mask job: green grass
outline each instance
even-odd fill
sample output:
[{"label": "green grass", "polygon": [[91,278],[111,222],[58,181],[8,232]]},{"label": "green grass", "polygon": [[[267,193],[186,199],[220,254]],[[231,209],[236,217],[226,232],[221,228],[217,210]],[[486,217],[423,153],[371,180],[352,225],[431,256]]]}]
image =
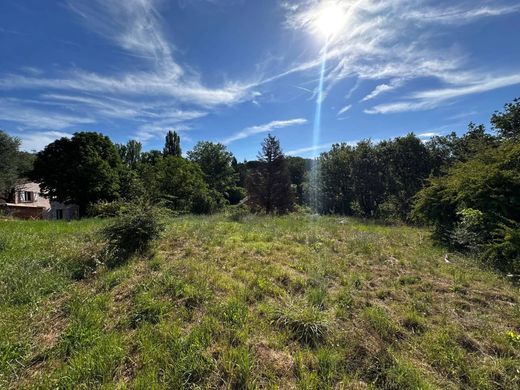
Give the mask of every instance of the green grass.
[{"label": "green grass", "polygon": [[106,251],[97,234],[106,224],[104,220],[86,220],[74,222],[28,221],[0,221],[0,388],[101,388],[105,389],[238,388],[297,388],[306,389],[351,388],[419,389],[452,388],[510,389],[520,387],[520,291],[509,280],[460,255],[450,254],[451,263],[444,262],[445,249],[433,245],[426,230],[401,226],[386,226],[349,219],[344,223],[333,217],[314,218],[297,214],[284,217],[184,217],[170,220],[161,239],[155,244],[153,257],[136,257],[114,268],[103,267]]}]

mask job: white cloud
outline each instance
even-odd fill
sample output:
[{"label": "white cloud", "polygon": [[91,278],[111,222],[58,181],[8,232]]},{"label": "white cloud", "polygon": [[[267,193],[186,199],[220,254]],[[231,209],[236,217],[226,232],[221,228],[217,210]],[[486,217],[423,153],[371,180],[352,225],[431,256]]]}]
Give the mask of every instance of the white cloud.
[{"label": "white cloud", "polygon": [[[91,123],[95,120],[104,120],[112,118],[140,121],[154,120],[148,126],[158,128],[166,121],[170,125],[199,118],[224,105],[234,105],[258,96],[253,90],[254,85],[235,82],[225,82],[215,87],[208,87],[201,82],[198,74],[177,61],[163,28],[164,23],[157,9],[158,0],[98,0],[86,1],[68,0],[67,4],[69,9],[83,21],[86,27],[138,59],[141,71],[129,71],[119,70],[115,73],[95,73],[76,68],[62,71],[58,78],[33,68],[18,74],[5,74],[0,77],[0,90],[47,90],[40,104],[46,105],[45,115],[39,120],[33,120],[35,110],[18,111],[18,116],[9,113],[9,120],[27,127],[61,129],[79,123]],[[74,113],[74,115],[63,114],[63,110]],[[53,112],[52,106],[60,108]]]},{"label": "white cloud", "polygon": [[[368,0],[345,1],[337,0],[300,0],[285,3],[287,17],[286,24],[288,28],[308,31],[310,35],[317,36],[312,26],[323,4],[335,4],[343,7],[346,21],[343,29],[329,45],[327,57],[328,69],[326,77],[328,91],[340,81],[348,78],[358,80],[379,80],[384,81],[361,100],[367,101],[416,79],[423,78],[435,79],[448,87],[444,90],[435,92],[461,96],[493,89],[490,82],[485,87],[474,85],[475,80],[482,80],[483,74],[492,78],[505,72],[499,70],[471,69],[467,56],[460,47],[444,45],[436,38],[440,27],[446,33],[459,26],[486,18],[491,18],[520,12],[520,6],[499,2],[490,3],[485,1],[466,2],[454,7],[448,2],[426,3],[413,0],[398,0],[390,1]],[[395,112],[429,109],[448,102],[448,99],[425,100],[411,97],[410,101],[391,102],[365,110],[372,113]],[[321,61],[319,52],[314,57],[293,65],[287,70],[266,80],[273,80],[293,73],[311,70],[315,72]],[[509,86],[514,83],[509,79]]]},{"label": "white cloud", "polygon": [[21,139],[21,149],[29,152],[42,150],[45,146],[59,138],[65,137],[70,138],[72,135],[68,133],[56,131],[42,131],[38,132],[24,133],[18,137]]},{"label": "white cloud", "polygon": [[421,138],[429,138],[440,135],[436,132],[426,132],[424,133],[418,134],[418,137]]},{"label": "white cloud", "polygon": [[286,152],[286,155],[293,156],[301,155],[306,153],[318,151],[330,148],[331,147],[333,143],[328,143],[324,144],[305,147],[292,150]]},{"label": "white cloud", "polygon": [[221,142],[226,145],[238,140],[246,138],[256,134],[269,132],[276,129],[306,124],[308,121],[303,118],[297,118],[295,119],[287,120],[283,120],[273,121],[266,124],[248,127],[241,131],[230,136]]},{"label": "white cloud", "polygon": [[64,129],[72,126],[95,123],[95,120],[86,116],[76,116],[61,112],[52,112],[35,108],[21,102],[17,99],[11,99],[5,98],[0,100],[0,120],[13,122],[27,128],[42,129]]},{"label": "white cloud", "polygon": [[351,109],[352,105],[350,104],[348,105],[347,105],[338,111],[337,116],[338,116],[346,112]]},{"label": "white cloud", "polygon": [[456,98],[514,85],[520,84],[520,74],[511,74],[513,75],[499,76],[484,75],[478,76],[476,75],[474,80],[466,81],[464,85],[414,92],[407,97],[408,100],[377,105],[364,111],[371,114],[383,114],[432,109],[437,107]]}]

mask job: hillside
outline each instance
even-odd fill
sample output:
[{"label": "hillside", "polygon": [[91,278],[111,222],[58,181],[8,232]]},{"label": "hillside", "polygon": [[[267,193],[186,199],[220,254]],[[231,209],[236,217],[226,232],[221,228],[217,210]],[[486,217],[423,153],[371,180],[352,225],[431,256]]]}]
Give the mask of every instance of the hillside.
[{"label": "hillside", "polygon": [[498,388],[511,389],[520,387],[520,291],[506,278],[478,266],[473,260],[453,254],[445,261],[446,249],[432,245],[428,231],[410,227],[386,226],[349,219],[295,215],[284,217],[245,217],[237,221],[223,215],[172,219],[152,258],[133,259],[126,264],[109,270],[99,266],[95,273],[84,272],[86,264],[94,264],[101,246],[94,232],[107,222],[98,219],[72,222],[0,221],[0,387],[14,388],[142,388],[326,388]]}]

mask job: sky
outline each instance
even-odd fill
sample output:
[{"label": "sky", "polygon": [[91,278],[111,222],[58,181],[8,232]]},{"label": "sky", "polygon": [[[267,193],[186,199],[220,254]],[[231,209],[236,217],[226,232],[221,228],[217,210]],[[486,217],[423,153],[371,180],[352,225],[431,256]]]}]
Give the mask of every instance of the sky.
[{"label": "sky", "polygon": [[[436,134],[463,133],[471,121],[489,126],[489,115],[520,94],[520,3],[516,0],[423,1],[419,0],[193,0],[1,0],[0,11],[0,129],[21,139],[23,150],[38,151],[53,140],[80,131],[97,131],[109,136],[114,142],[123,143],[132,138],[141,141],[145,150],[162,148],[167,130],[179,132],[184,153],[202,140],[224,143],[239,160],[255,158],[263,139],[269,133],[278,137],[286,154],[310,157],[327,150],[335,142],[355,142],[368,138],[376,141],[413,132],[425,140]],[[322,105],[318,137],[314,135],[317,102]],[[323,78],[321,93],[319,87],[322,68]]]}]

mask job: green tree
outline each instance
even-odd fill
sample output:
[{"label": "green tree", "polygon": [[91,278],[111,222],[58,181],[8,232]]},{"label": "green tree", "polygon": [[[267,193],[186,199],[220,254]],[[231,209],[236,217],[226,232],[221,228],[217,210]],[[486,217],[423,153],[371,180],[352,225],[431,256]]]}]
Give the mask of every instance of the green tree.
[{"label": "green tree", "polygon": [[169,131],[168,132],[165,138],[165,145],[163,151],[163,155],[168,156],[181,157],[180,136],[175,132]]},{"label": "green tree", "polygon": [[262,150],[258,156],[259,164],[255,171],[250,175],[247,186],[249,202],[253,208],[263,210],[269,213],[285,213],[293,209],[293,196],[287,163],[277,138],[269,134],[262,144]]},{"label": "green tree", "polygon": [[329,213],[348,214],[352,214],[352,203],[354,195],[353,191],[352,168],[352,163],[354,156],[354,151],[352,146],[343,143],[341,144],[334,144],[329,152],[322,153],[317,164],[319,184],[318,185],[319,189],[318,204],[320,212]]},{"label": "green tree", "polygon": [[483,241],[489,240],[496,230],[504,224],[513,225],[520,223],[520,143],[506,142],[496,148],[490,148],[480,152],[467,161],[457,163],[443,176],[430,179],[428,185],[418,193],[414,209],[415,217],[432,224],[435,229],[435,237],[448,242],[453,242],[453,234],[466,222],[461,217],[468,213],[464,210],[481,212],[483,217],[480,236]]},{"label": "green tree", "polygon": [[411,210],[413,197],[421,188],[433,169],[432,157],[426,146],[412,133],[402,137],[397,137],[389,141],[384,141],[379,144],[377,148],[382,162],[381,168],[385,171],[383,178],[386,187],[385,194],[386,202],[392,209],[393,216],[404,220],[408,219]]},{"label": "green tree", "polygon": [[233,167],[233,163],[234,157],[222,143],[202,142],[198,142],[195,146],[192,151],[188,152],[188,160],[198,164],[204,174],[205,180],[208,184],[210,189],[221,195],[222,200],[229,200],[231,193],[236,190],[238,175]]},{"label": "green tree", "polygon": [[380,155],[373,144],[370,140],[365,140],[359,142],[354,149],[351,167],[352,184],[354,197],[358,211],[363,217],[373,217],[377,215],[378,207],[385,197],[385,167]]},{"label": "green tree", "polygon": [[0,199],[7,201],[12,201],[16,187],[20,179],[27,176],[32,167],[34,156],[28,153],[19,151],[20,141],[18,138],[10,136],[4,132],[0,130]]},{"label": "green tree", "polygon": [[506,139],[520,139],[520,98],[515,98],[512,103],[507,103],[504,107],[504,112],[500,112],[496,111],[491,118],[491,122],[494,128],[497,132],[500,137]]},{"label": "green tree", "polygon": [[307,160],[301,157],[286,157],[291,182],[294,187],[295,185],[296,199],[299,204],[303,204],[304,200],[304,183],[308,174],[310,170],[310,160]]},{"label": "green tree", "polygon": [[173,210],[183,213],[207,213],[213,211],[216,204],[215,199],[215,195],[204,180],[204,175],[199,166],[180,157],[168,156],[158,161],[157,165],[148,167],[149,170],[144,178],[145,186],[148,190],[151,198],[155,200],[164,202],[166,206]]},{"label": "green tree", "polygon": [[89,203],[95,203],[99,201],[111,201],[119,198],[121,161],[118,151],[109,138],[98,133],[92,132],[80,132],[74,134],[71,139],[61,138],[46,146],[43,151],[37,154],[32,175],[33,179],[39,182],[43,193],[62,202],[78,204],[80,211],[80,215],[84,215]]},{"label": "green tree", "polygon": [[122,162],[132,169],[135,169],[141,160],[142,154],[142,144],[135,140],[129,140],[126,145],[124,144],[115,144],[118,150],[121,157]]}]

